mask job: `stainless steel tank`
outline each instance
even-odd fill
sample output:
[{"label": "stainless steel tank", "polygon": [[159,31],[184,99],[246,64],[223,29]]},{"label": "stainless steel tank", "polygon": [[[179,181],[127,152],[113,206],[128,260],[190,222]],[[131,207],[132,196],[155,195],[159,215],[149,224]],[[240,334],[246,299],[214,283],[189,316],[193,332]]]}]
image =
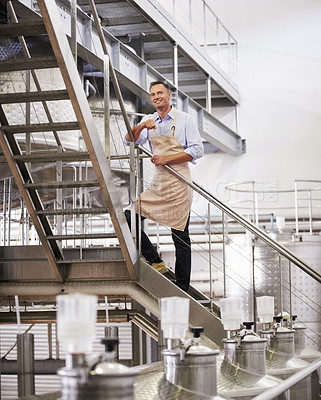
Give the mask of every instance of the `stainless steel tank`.
[{"label": "stainless steel tank", "polygon": [[307,337],[306,333],[307,327],[301,323],[296,321],[297,316],[293,314],[292,319],[288,319],[286,327],[290,328],[294,330],[294,351],[295,357],[302,359],[308,362],[313,362],[321,358],[321,353],[315,350],[307,348],[306,343],[306,337]]},{"label": "stainless steel tank", "polygon": [[219,350],[212,350],[204,346],[198,345],[192,345],[187,351],[182,359],[180,349],[170,350],[164,350],[162,353],[164,361],[164,369],[165,379],[170,383],[184,387],[186,389],[206,395],[213,396],[217,395],[216,388],[216,358],[219,353]]},{"label": "stainless steel tank", "polygon": [[[251,399],[265,390],[279,384],[282,381],[266,374],[266,346],[267,340],[260,338],[248,329],[246,331],[233,338],[223,340],[224,346],[224,354],[219,359],[218,392],[220,395],[227,396],[234,399]],[[280,400],[289,399],[288,391],[277,398]]]},{"label": "stainless steel tank", "polygon": [[[62,387],[62,395],[61,400],[134,400],[134,382],[137,371],[133,369],[111,361],[115,354],[112,354],[106,357],[102,356],[100,359],[88,362],[83,354],[73,358],[71,361],[66,363],[66,367],[59,370],[57,374],[61,377]],[[111,345],[112,340],[106,340],[106,345]],[[111,349],[109,353],[114,353]]]},{"label": "stainless steel tank", "polygon": [[176,385],[166,380],[164,372],[164,362],[158,362],[143,368],[135,380],[134,391],[135,389],[135,400],[145,400],[149,399],[156,400],[220,400],[227,399],[227,397],[222,397],[218,395],[214,396],[205,395],[185,388],[179,385]]},{"label": "stainless steel tank", "polygon": [[[286,379],[300,370],[308,366],[307,362],[296,357],[294,353],[294,330],[283,327],[278,327],[272,330],[260,332],[261,337],[268,338],[268,345],[266,357],[267,372],[268,374],[282,379]],[[317,389],[315,386],[316,382],[309,375],[291,388],[290,391],[291,400],[313,400],[314,393]]]},{"label": "stainless steel tank", "polygon": [[217,376],[216,361],[219,350],[213,350],[207,347],[200,345],[200,335],[204,328],[200,327],[190,329],[193,333],[194,337],[184,342],[171,339],[167,341],[169,347],[162,352],[164,363],[159,363],[143,369],[140,374],[136,379],[135,386],[135,400],[146,399],[151,399],[156,400],[160,399],[167,400],[173,399],[177,400],[214,399],[218,400],[223,398],[217,395],[216,374]]}]

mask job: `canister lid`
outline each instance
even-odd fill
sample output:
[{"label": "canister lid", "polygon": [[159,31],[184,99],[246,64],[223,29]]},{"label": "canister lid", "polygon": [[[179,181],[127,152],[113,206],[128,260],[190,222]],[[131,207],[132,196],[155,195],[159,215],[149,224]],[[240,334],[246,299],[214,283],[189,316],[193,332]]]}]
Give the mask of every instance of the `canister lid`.
[{"label": "canister lid", "polygon": [[136,372],[132,369],[128,367],[118,363],[109,362],[105,361],[107,362],[102,362],[98,363],[92,371],[90,371],[90,375],[97,376],[103,375],[114,376],[127,376],[136,375]]},{"label": "canister lid", "polygon": [[257,342],[255,343],[262,342],[260,343],[264,342],[267,342],[267,339],[258,337],[259,336],[248,334],[250,335],[246,335],[242,340],[242,342],[249,343],[250,343]]},{"label": "canister lid", "polygon": [[278,327],[276,332],[278,333],[276,334],[283,334],[290,333],[294,333],[294,331],[295,330],[284,327]]},{"label": "canister lid", "polygon": [[203,355],[217,355],[221,352],[219,350],[215,349],[211,349],[205,346],[199,345],[193,345],[188,349],[187,354],[192,356]]}]

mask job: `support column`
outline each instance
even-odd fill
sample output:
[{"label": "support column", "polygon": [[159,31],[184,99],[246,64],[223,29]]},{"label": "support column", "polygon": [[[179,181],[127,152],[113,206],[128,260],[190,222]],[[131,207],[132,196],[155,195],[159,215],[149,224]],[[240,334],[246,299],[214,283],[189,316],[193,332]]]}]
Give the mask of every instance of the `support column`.
[{"label": "support column", "polygon": [[177,99],[178,79],[178,47],[177,43],[175,43],[173,49],[173,84],[176,90],[173,92],[172,97],[172,105],[175,107],[177,107]]},{"label": "support column", "polygon": [[[107,325],[104,330],[105,336],[107,338],[119,339],[119,330],[117,326],[111,325]],[[119,344],[118,344],[114,346],[115,350],[115,362],[119,363]]]},{"label": "support column", "polygon": [[[146,364],[147,363],[146,350],[146,333],[142,331],[139,327],[132,323],[132,360],[133,366]],[[134,300],[132,302],[132,309],[136,309],[145,310],[139,303]]]},{"label": "support column", "polygon": [[107,160],[110,166],[110,75],[109,70],[110,66],[109,65],[110,61],[109,57],[106,53],[104,56],[104,125],[105,149],[105,153]]},{"label": "support column", "polygon": [[17,363],[18,381],[18,397],[33,395],[35,394],[34,371],[34,335],[29,333],[24,334],[17,334],[17,357],[18,365]]},{"label": "support column", "polygon": [[206,109],[210,114],[211,112],[212,106],[211,102],[212,98],[211,89],[211,77],[208,77],[206,81]]}]

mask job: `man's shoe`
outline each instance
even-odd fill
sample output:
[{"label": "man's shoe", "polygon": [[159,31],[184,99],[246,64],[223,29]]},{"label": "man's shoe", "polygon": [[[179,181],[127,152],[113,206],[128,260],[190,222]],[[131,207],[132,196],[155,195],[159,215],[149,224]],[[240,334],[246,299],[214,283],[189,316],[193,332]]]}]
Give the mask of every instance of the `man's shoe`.
[{"label": "man's shoe", "polygon": [[164,273],[168,272],[168,269],[163,261],[159,263],[152,263],[151,266],[155,269],[162,274],[166,274]]}]

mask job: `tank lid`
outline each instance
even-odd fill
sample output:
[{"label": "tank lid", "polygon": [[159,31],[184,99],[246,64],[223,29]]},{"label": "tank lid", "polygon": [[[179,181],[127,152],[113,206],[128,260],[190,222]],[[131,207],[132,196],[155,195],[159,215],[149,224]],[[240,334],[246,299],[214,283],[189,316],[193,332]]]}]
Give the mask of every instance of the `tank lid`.
[{"label": "tank lid", "polygon": [[102,362],[98,363],[92,371],[90,371],[90,375],[95,376],[105,375],[112,376],[132,376],[136,375],[136,372],[132,369],[128,367],[118,363],[114,363],[106,361],[107,362]]},{"label": "tank lid", "polygon": [[249,334],[250,335],[246,335],[242,340],[242,342],[246,342],[250,343],[257,342],[267,342],[267,339],[261,338],[257,336]]},{"label": "tank lid", "polygon": [[199,345],[193,345],[188,349],[187,354],[192,356],[203,355],[217,355],[221,352],[218,350],[211,349],[205,346]]},{"label": "tank lid", "polygon": [[284,327],[281,327],[277,328],[277,333],[293,333],[294,331],[295,330]]}]

